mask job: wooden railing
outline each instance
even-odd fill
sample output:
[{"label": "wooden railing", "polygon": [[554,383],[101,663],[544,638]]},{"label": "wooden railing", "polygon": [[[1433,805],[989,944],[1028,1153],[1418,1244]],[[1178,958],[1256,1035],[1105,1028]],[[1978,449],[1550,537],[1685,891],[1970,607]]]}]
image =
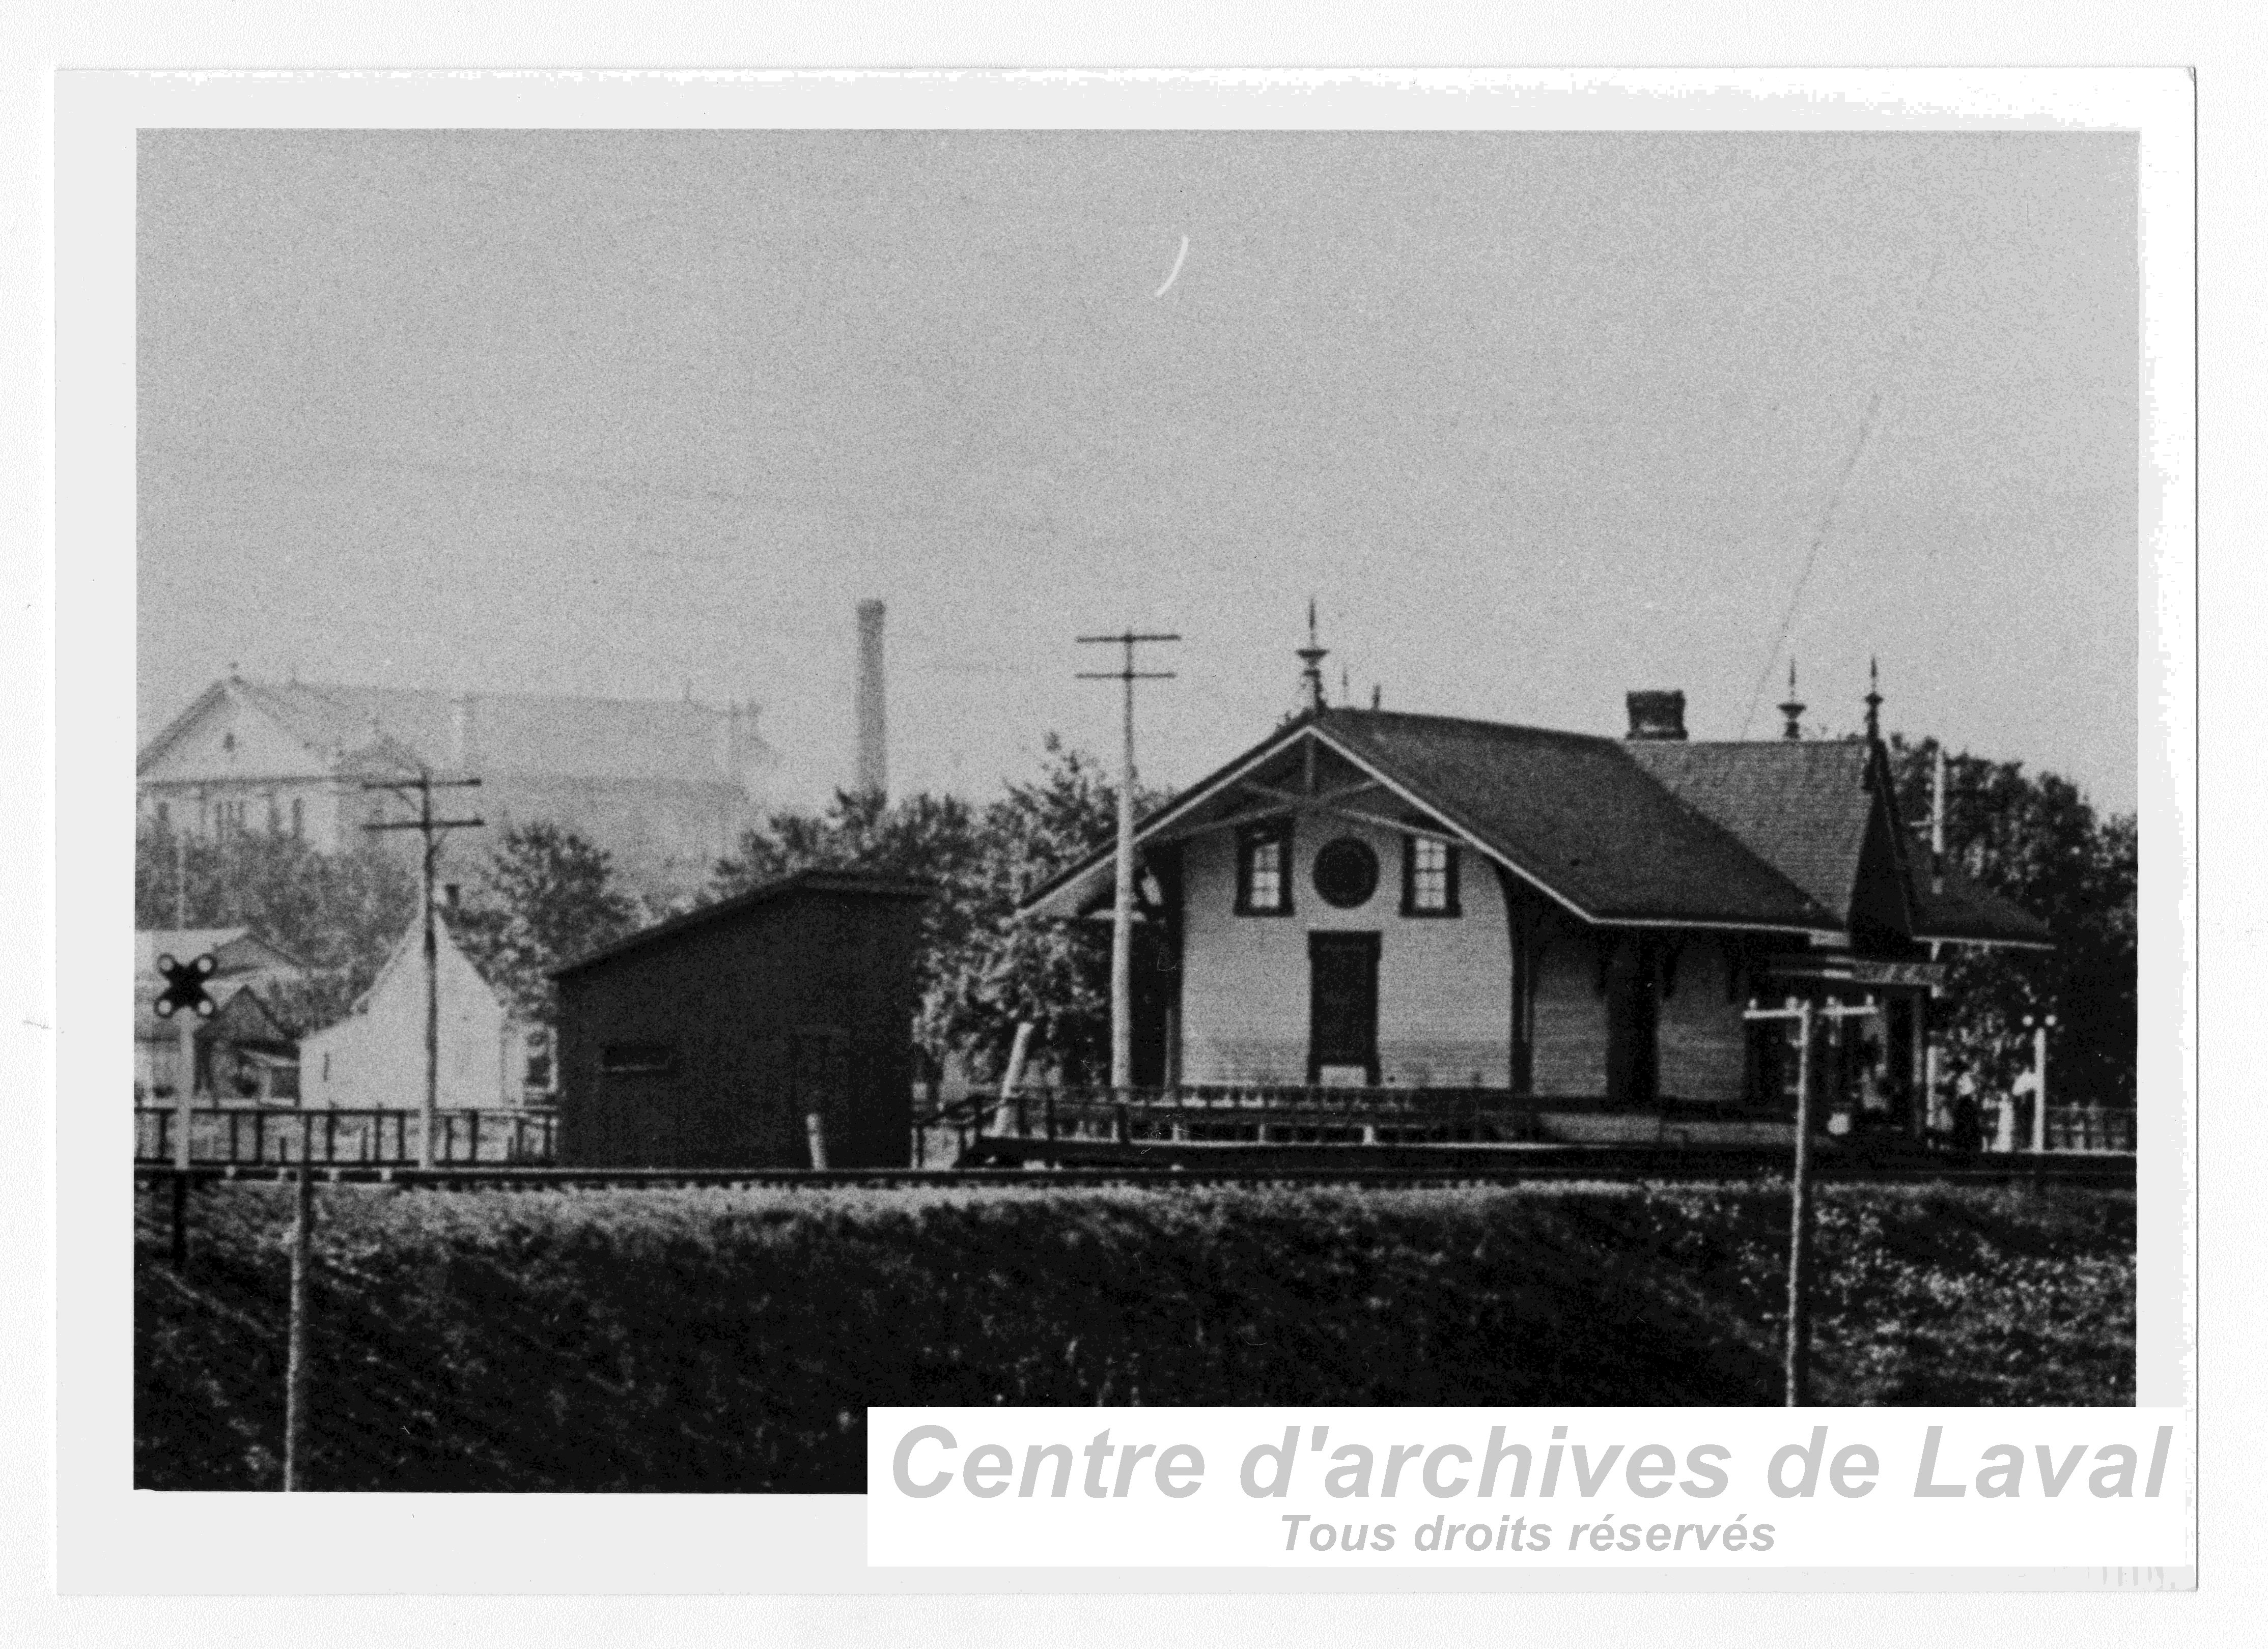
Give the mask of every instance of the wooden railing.
[{"label": "wooden railing", "polygon": [[[232,1165],[300,1161],[303,1150],[316,1165],[412,1167],[421,1162],[422,1116],[417,1109],[392,1108],[198,1108],[191,1112],[191,1161],[195,1164]],[[497,1162],[545,1164],[553,1161],[556,1140],[556,1111],[549,1108],[446,1109],[438,1113],[434,1158],[438,1164]],[[136,1162],[167,1165],[175,1159],[179,1110],[162,1105],[136,1107]]]},{"label": "wooden railing", "polygon": [[2087,1107],[2059,1108],[2050,1105],[2045,1116],[2044,1144],[2050,1152],[2131,1153],[2136,1149],[2136,1112],[2131,1109],[2112,1109]]},{"label": "wooden railing", "polygon": [[1165,1089],[1033,1088],[988,1103],[982,1132],[1027,1138],[1140,1141],[1344,1144],[1403,1144],[1432,1141],[1510,1142],[1538,1137],[1539,1101],[1503,1089],[1479,1087],[1406,1088],[1296,1086],[1283,1085],[1191,1085]]}]

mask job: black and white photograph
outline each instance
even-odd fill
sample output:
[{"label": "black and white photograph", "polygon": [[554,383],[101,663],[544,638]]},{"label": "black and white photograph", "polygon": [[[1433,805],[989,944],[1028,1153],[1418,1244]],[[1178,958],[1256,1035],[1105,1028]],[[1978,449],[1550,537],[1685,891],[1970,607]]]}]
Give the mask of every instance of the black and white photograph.
[{"label": "black and white photograph", "polygon": [[869,1405],[2132,1406],[2137,1403],[2137,1174],[2169,1095],[2138,1079],[2145,397],[2138,138],[2117,130],[503,129],[144,127],[135,146],[132,1483],[152,1491],[859,1494]]}]

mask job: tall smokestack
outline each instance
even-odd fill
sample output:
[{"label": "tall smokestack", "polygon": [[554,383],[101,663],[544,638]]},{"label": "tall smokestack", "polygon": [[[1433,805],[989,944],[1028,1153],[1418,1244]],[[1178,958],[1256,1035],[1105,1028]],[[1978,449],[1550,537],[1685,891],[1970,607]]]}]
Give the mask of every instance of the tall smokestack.
[{"label": "tall smokestack", "polygon": [[885,682],[883,633],[885,606],[881,600],[869,599],[857,603],[859,652],[856,694],[857,745],[857,787],[858,793],[887,799]]}]

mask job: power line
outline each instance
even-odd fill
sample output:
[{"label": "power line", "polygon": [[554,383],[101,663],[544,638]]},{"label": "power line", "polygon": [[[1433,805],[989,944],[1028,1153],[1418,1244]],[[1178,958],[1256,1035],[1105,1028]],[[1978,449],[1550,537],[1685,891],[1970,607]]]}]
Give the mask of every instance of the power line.
[{"label": "power line", "polygon": [[1883,372],[1882,381],[1871,394],[1850,454],[1829,493],[1807,556],[1771,650],[1764,660],[1741,726],[1740,737],[1745,740],[1800,606],[1800,602],[1848,483],[1879,413],[1885,386],[1899,374],[1918,339],[1923,310],[1944,266],[1944,249],[1940,244],[1933,253],[1930,268],[1917,287],[1904,330]]},{"label": "power line", "polygon": [[1757,678],[1741,728],[1740,737],[1745,739],[1792,627],[1804,591],[1831,526],[1834,514],[1870,433],[1882,401],[1879,389],[1870,396],[1852,448],[1830,491],[1797,581],[1793,590],[1778,631]]}]

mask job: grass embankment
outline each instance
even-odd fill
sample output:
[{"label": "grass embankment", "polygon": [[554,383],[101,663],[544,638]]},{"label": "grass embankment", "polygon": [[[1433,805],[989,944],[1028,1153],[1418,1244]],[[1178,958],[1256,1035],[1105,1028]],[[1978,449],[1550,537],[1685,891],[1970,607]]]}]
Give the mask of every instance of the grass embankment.
[{"label": "grass embankment", "polygon": [[[1229,1190],[407,1192],[322,1188],[315,1246],[311,1481],[320,1489],[859,1491],[867,1403],[1764,1404],[1777,1402],[1786,1189],[1573,1187],[1454,1191]],[[1870,1403],[2121,1404],[2132,1402],[2135,1307],[2132,1195],[1971,1189],[1830,1188],[1821,1199],[1818,1400]],[[136,1483],[146,1488],[267,1489],[279,1478],[290,1189],[247,1182],[197,1194],[188,1274],[166,1266],[159,1208],[144,1199],[136,1266]]]}]

